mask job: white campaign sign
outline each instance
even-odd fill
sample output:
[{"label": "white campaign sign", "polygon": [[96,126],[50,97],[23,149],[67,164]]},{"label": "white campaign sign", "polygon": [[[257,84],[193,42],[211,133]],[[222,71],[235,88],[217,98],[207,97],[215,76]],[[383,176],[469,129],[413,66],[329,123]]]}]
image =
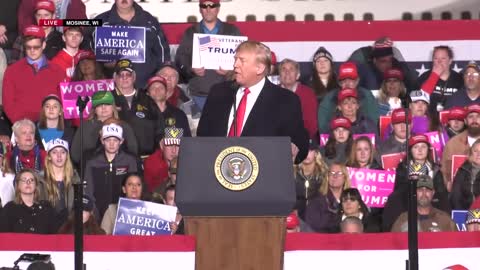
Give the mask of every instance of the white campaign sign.
[{"label": "white campaign sign", "polygon": [[244,36],[215,35],[207,34],[201,34],[195,33],[193,39],[192,68],[201,68],[219,70],[217,69],[232,70],[233,68],[235,51],[238,45],[244,41],[248,40],[248,37]]}]

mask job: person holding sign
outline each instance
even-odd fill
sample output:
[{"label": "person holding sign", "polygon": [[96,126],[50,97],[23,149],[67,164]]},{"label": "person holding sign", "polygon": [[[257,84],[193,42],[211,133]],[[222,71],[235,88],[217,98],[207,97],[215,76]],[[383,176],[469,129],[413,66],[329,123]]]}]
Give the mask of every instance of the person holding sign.
[{"label": "person holding sign", "polygon": [[189,27],[184,33],[181,41],[176,53],[175,61],[180,70],[181,75],[188,83],[188,89],[194,101],[202,111],[208,95],[213,85],[225,81],[227,72],[219,68],[218,70],[207,70],[203,68],[192,68],[193,35],[196,33],[222,35],[241,36],[240,30],[235,26],[231,24],[223,22],[217,18],[220,10],[220,0],[199,0],[199,8],[202,18],[200,22]]},{"label": "person holding sign", "polygon": [[323,181],[320,190],[320,194],[315,199],[311,201],[306,210],[306,221],[315,232],[326,233],[332,233],[337,231],[338,225],[337,217],[340,209],[341,195],[344,190],[351,187],[350,178],[346,167],[341,164],[335,163],[330,166],[327,181]]},{"label": "person holding sign", "polygon": [[44,54],[44,50],[46,46],[45,31],[40,27],[31,25],[23,30],[23,45],[26,50],[26,57],[16,63],[11,65],[6,69],[3,82],[3,108],[10,121],[13,123],[23,118],[27,118],[33,121],[37,121],[40,111],[39,106],[45,97],[51,94],[59,94],[58,87],[59,83],[64,80],[64,72],[56,65],[49,62]]},{"label": "person holding sign", "polygon": [[102,218],[109,204],[117,202],[121,194],[121,183],[128,173],[137,172],[137,161],[135,157],[121,150],[120,147],[124,141],[123,134],[123,128],[115,121],[107,121],[103,126],[100,135],[103,147],[102,151],[95,155],[87,161],[85,172],[85,181],[87,182],[86,193],[89,197],[93,198],[100,218]]},{"label": "person holding sign", "polygon": [[71,81],[79,81],[100,80],[106,78],[103,72],[103,68],[101,64],[97,62],[95,55],[93,51],[88,50],[86,51],[82,51],[77,54],[75,60],[76,64],[74,71]]},{"label": "person holding sign", "polygon": [[469,150],[468,160],[459,168],[454,178],[451,194],[450,201],[453,209],[458,210],[465,210],[469,208],[472,203],[480,194],[480,139],[474,142],[472,146]]},{"label": "person holding sign", "polygon": [[65,141],[70,145],[72,142],[75,130],[71,125],[69,121],[65,121],[63,114],[63,107],[59,97],[53,94],[45,97],[42,103],[42,109],[37,126],[36,139],[42,149],[46,149],[49,141],[56,139],[61,139]]},{"label": "person holding sign", "polygon": [[434,193],[432,202],[434,207],[446,212],[450,212],[450,205],[448,199],[448,193],[443,181],[443,176],[439,166],[434,162],[430,144],[426,135],[420,134],[411,137],[408,142],[409,146],[408,150],[409,160],[410,163],[407,165],[405,160],[401,161],[396,170],[394,191],[390,194],[383,213],[383,222],[384,230],[388,231],[393,223],[402,212],[407,211],[408,205],[408,186],[409,176],[412,174],[426,175],[432,179],[432,189]]},{"label": "person holding sign", "polygon": [[137,141],[140,156],[147,156],[151,154],[155,151],[157,143],[164,135],[165,121],[161,112],[153,99],[143,90],[137,90],[134,85],[137,78],[137,74],[131,61],[127,59],[121,59],[116,64],[113,77],[115,85],[115,91],[112,92],[119,114],[120,119],[128,123],[134,130]]},{"label": "person holding sign", "polygon": [[[122,180],[122,197],[130,199],[138,200],[142,200],[143,196],[143,181],[140,175],[136,173],[130,173]],[[105,234],[112,235],[115,223],[115,219],[117,212],[118,208],[118,204],[114,203],[109,205],[104,215],[101,224],[101,228],[107,233]]]},{"label": "person holding sign", "polygon": [[342,117],[337,117],[332,120],[330,126],[331,131],[327,142],[324,149],[324,155],[326,159],[326,164],[331,164],[337,162],[344,164],[346,161],[352,145],[353,141],[353,137],[351,131],[351,123],[349,119]]},{"label": "person holding sign", "polygon": [[452,155],[467,155],[470,147],[478,139],[480,139],[480,104],[473,104],[467,107],[467,115],[465,121],[467,128],[466,130],[450,139],[445,146],[441,162],[441,167],[444,178],[445,185],[450,189],[452,185],[453,176],[451,175],[452,161]]},{"label": "person holding sign", "polygon": [[[137,79],[135,81],[136,88],[144,88],[149,78],[161,67],[162,63],[170,60],[170,50],[168,42],[160,24],[158,20],[133,0],[116,0],[111,9],[95,17],[95,19],[102,20],[103,24],[116,27],[119,26],[117,31],[114,29],[110,38],[124,38],[125,43],[140,43],[137,37],[128,37],[128,31],[122,31],[122,28],[135,27],[140,27],[145,28],[145,38],[143,46],[144,52],[144,62],[132,64],[136,72]],[[105,65],[112,68],[112,62]],[[123,58],[118,56],[115,59]]]},{"label": "person holding sign", "polygon": [[388,169],[395,169],[399,163],[394,163],[393,168],[389,163],[387,166],[387,155],[397,154],[398,158],[394,158],[397,162],[403,158],[406,151],[405,142],[409,137],[411,129],[412,117],[410,112],[408,115],[408,125],[409,129],[407,132],[406,117],[406,110],[402,108],[394,110],[391,115],[391,120],[392,132],[388,139],[380,143],[377,148],[378,152],[377,161],[381,162],[383,168]]}]

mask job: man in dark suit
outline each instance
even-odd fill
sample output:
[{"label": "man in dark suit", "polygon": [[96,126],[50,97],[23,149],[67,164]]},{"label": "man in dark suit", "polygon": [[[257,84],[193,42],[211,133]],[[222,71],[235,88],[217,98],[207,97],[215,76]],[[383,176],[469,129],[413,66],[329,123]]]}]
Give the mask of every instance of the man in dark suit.
[{"label": "man in dark suit", "polygon": [[[271,60],[270,49],[262,43],[251,41],[246,41],[239,45],[236,51],[234,67],[235,81],[226,82],[214,85],[209,93],[199,124],[197,132],[197,136],[286,136],[291,137],[292,155],[296,163],[300,163],[306,156],[308,152],[308,134],[303,124],[301,107],[299,99],[294,93],[271,83],[266,77],[269,71]],[[232,104],[236,104],[236,117],[234,117],[234,108]]]}]

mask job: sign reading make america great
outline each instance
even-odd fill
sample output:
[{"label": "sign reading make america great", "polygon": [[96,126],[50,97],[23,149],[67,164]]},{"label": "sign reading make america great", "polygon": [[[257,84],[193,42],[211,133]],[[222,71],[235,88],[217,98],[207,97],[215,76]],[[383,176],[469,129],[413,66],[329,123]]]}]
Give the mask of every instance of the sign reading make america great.
[{"label": "sign reading make america great", "polygon": [[259,172],[259,164],[257,159],[253,152],[244,147],[238,146],[234,146],[222,150],[218,155],[215,161],[214,170],[217,180],[223,187],[232,191],[241,191],[247,189],[255,183]]},{"label": "sign reading make america great", "polygon": [[104,26],[102,27],[97,27],[95,33],[95,50],[96,60],[102,62],[112,62],[126,57],[135,63],[145,63],[145,53],[146,31],[145,27],[119,26]]}]

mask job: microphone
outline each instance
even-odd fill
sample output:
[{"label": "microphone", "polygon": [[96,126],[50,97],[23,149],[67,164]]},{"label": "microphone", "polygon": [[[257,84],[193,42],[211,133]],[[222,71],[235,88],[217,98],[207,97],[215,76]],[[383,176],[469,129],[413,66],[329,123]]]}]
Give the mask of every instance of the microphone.
[{"label": "microphone", "polygon": [[232,81],[231,88],[233,92],[233,122],[232,120],[233,130],[234,136],[237,137],[237,124],[236,126],[237,112],[236,95],[238,90],[240,86],[235,79]]}]

